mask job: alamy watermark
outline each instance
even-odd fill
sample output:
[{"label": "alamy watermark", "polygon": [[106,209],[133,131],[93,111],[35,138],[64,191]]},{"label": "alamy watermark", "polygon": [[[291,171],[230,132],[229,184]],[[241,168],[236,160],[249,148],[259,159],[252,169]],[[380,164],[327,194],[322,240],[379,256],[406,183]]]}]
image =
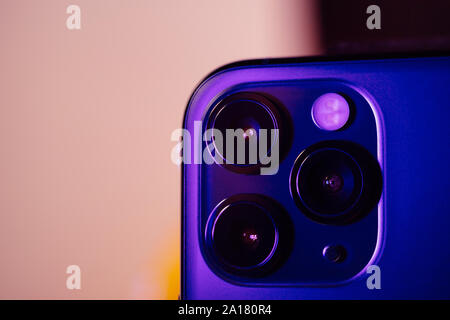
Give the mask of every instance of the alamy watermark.
[{"label": "alamy watermark", "polygon": [[66,280],[66,288],[70,290],[80,290],[81,288],[81,268],[77,265],[69,265],[66,269],[66,273],[69,275]]},{"label": "alamy watermark", "polygon": [[173,148],[171,154],[171,159],[173,163],[177,165],[183,164],[202,164],[253,165],[260,165],[260,175],[273,175],[278,172],[279,164],[279,129],[261,129],[257,130],[252,128],[248,129],[226,129],[225,134],[221,131],[217,129],[208,129],[202,133],[202,121],[194,121],[194,133],[186,129],[177,129],[172,132],[170,140],[178,142]]},{"label": "alamy watermark", "polygon": [[371,290],[375,289],[380,290],[381,288],[381,270],[379,266],[375,265],[371,265],[367,268],[366,273],[371,275],[366,279],[366,285],[369,290]]}]

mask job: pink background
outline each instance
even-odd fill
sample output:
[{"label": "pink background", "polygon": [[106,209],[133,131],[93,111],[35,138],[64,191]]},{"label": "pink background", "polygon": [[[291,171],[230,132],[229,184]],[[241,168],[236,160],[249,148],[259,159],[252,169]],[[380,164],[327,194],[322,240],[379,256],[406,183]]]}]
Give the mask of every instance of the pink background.
[{"label": "pink background", "polygon": [[[229,0],[225,1],[111,0],[45,0],[39,1],[5,0],[0,3],[0,238],[0,298],[58,299],[177,298],[179,289],[180,171],[170,160],[170,152],[175,144],[169,140],[173,130],[180,127],[187,100],[198,82],[212,70],[226,63],[250,58],[310,55],[321,52],[317,26],[315,1]],[[81,30],[70,31],[66,27],[66,6],[73,4],[81,6]],[[67,290],[65,269],[72,264],[81,266],[81,290]]]}]

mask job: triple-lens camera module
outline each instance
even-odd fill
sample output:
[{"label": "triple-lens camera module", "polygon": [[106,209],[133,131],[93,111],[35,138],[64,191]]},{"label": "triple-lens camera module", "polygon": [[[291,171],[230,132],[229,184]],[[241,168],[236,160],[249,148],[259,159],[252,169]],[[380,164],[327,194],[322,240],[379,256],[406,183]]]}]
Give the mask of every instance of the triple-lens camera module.
[{"label": "triple-lens camera module", "polygon": [[[376,123],[371,108],[362,96],[341,84],[312,82],[304,83],[251,86],[248,91],[231,92],[217,99],[206,114],[205,128],[219,130],[223,140],[214,139],[207,145],[209,153],[224,161],[203,168],[202,178],[215,188],[203,190],[207,210],[202,211],[202,225],[205,257],[210,267],[225,279],[244,284],[263,284],[296,283],[304,285],[319,283],[338,283],[358,274],[371,259],[378,241],[379,212],[376,207],[381,197],[383,184],[381,167],[376,156],[378,147]],[[264,165],[259,157],[252,163],[252,143],[256,144],[257,155],[273,156],[275,151],[279,152],[279,169],[275,175],[259,175]],[[243,159],[239,144],[245,146]],[[273,148],[274,144],[280,145],[278,151]],[[267,136],[263,136],[260,130],[266,130]],[[230,141],[233,149],[229,152]],[[267,147],[260,145],[266,141]]]}]

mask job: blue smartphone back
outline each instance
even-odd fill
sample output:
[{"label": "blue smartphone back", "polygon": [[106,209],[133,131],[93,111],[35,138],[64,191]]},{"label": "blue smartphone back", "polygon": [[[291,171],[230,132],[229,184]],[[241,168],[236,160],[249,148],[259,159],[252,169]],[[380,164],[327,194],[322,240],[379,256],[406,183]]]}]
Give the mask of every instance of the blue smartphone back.
[{"label": "blue smartphone back", "polygon": [[[288,117],[291,134],[275,175],[254,175],[234,171],[217,164],[182,164],[182,298],[187,299],[450,299],[450,293],[450,192],[450,154],[448,145],[450,110],[450,58],[446,56],[429,57],[398,57],[394,58],[321,60],[270,60],[235,64],[219,69],[200,84],[190,99],[184,118],[184,128],[191,132],[206,129],[217,102],[235,94],[254,92],[272,97],[282,106]],[[366,216],[351,224],[331,225],[308,218],[295,202],[290,181],[296,160],[304,149],[323,141],[352,141],[364,147],[377,160],[382,176],[382,193],[379,201]],[[261,195],[271,199],[289,216],[293,237],[289,253],[278,268],[271,273],[257,276],[237,275],[223,270],[210,254],[210,221],[217,218],[217,207],[239,195]],[[311,119],[311,106],[316,98],[328,92],[338,92],[352,102],[352,112],[356,115],[348,127],[335,131],[320,130]],[[324,260],[322,248],[335,243],[347,246],[346,259],[343,263],[330,263]],[[367,286],[376,272],[378,288]]]}]

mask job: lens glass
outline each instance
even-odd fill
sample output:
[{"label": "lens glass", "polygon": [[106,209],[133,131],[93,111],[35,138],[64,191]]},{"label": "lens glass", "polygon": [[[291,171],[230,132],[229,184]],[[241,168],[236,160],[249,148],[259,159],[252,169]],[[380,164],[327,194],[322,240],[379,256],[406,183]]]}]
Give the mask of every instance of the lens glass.
[{"label": "lens glass", "polygon": [[[230,96],[222,101],[213,112],[210,127],[218,130],[222,133],[224,145],[215,148],[222,158],[227,160],[229,163],[246,166],[251,165],[257,165],[258,151],[262,138],[260,129],[266,129],[265,142],[267,146],[266,150],[270,152],[271,148],[271,144],[278,140],[277,136],[272,137],[271,129],[278,129],[278,122],[271,103],[265,98],[257,94],[245,93]],[[227,147],[229,145],[234,146],[234,159],[226,159]],[[227,130],[234,130],[233,141],[227,141]],[[250,140],[257,142],[254,149],[250,149]],[[244,149],[240,150],[238,148],[240,144],[239,140],[244,143]],[[256,152],[251,157],[248,152]],[[245,161],[238,161],[240,156]],[[243,131],[238,132],[239,129]]]},{"label": "lens glass", "polygon": [[256,204],[252,203],[240,202],[242,203],[234,203],[224,208],[219,214],[214,224],[212,237],[213,243],[213,247],[217,256],[225,263],[236,268],[249,268],[259,266],[268,261],[273,254],[277,244],[277,231],[274,222],[267,211]]},{"label": "lens glass", "polygon": [[341,150],[328,148],[324,148],[316,151],[307,156],[301,165],[297,178],[297,187],[298,193],[304,205],[311,210],[319,214],[324,214],[328,215],[341,214],[351,209],[356,203],[360,196],[362,188],[362,174],[358,165],[350,155]]},{"label": "lens glass", "polygon": [[214,123],[214,127],[220,130],[231,129],[241,129],[245,130],[253,128],[257,131],[262,128],[269,129],[274,128],[273,119],[266,106],[256,101],[250,100],[234,100],[222,107],[218,114]]}]

